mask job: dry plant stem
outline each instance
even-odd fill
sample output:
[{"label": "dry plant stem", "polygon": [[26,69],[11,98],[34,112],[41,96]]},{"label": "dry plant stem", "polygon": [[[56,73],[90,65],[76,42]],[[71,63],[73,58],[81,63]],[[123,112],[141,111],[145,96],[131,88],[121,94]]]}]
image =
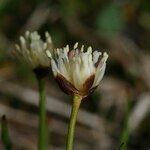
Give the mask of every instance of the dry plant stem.
[{"label": "dry plant stem", "polygon": [[73,148],[73,142],[74,138],[75,126],[77,118],[78,111],[81,103],[82,97],[83,96],[75,95],[74,96],[73,101],[71,114],[70,118],[70,122],[68,128],[67,141],[66,146],[66,150],[72,150]]},{"label": "dry plant stem", "polygon": [[45,89],[45,85],[44,78],[38,78],[39,90],[39,137],[38,146],[38,150],[46,150],[47,142],[46,127],[46,104]]}]

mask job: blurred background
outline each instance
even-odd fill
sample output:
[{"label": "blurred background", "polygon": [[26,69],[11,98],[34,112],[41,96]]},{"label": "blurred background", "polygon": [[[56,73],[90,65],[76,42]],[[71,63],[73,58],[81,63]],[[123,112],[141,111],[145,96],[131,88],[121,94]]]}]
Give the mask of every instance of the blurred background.
[{"label": "blurred background", "polygon": [[[75,140],[75,150],[119,150],[120,145],[123,141],[128,143],[128,150],[150,150],[150,69],[150,1],[148,0],[93,0],[30,0],[0,0],[0,116],[5,114],[8,120],[10,135],[14,150],[36,150],[38,127],[38,91],[36,79],[31,70],[24,64],[14,58],[13,53],[15,43],[19,41],[19,36],[24,34],[26,30],[32,31],[37,30],[43,36],[46,30],[50,32],[55,47],[65,46],[67,44],[73,46],[76,41],[87,46],[91,45],[95,50],[106,51],[109,55],[105,76],[101,84],[94,93],[83,101],[78,117]],[[65,141],[67,126],[69,120],[71,101],[71,97],[61,92],[50,73],[46,83],[47,89],[47,110],[48,114],[47,119],[49,131],[49,149],[56,150],[63,150],[65,146]],[[4,150],[2,143],[0,139],[0,150]]]}]

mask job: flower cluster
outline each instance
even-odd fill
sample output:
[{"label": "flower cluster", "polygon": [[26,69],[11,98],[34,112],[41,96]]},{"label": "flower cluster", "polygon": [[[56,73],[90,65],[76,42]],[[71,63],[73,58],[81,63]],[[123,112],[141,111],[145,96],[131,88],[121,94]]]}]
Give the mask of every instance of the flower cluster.
[{"label": "flower cluster", "polygon": [[46,39],[45,42],[43,41],[38,33],[39,32],[31,32],[27,31],[24,37],[22,36],[20,36],[20,45],[16,44],[16,54],[17,54],[19,59],[23,59],[32,69],[35,69],[39,67],[49,67],[50,63],[50,62],[46,55],[45,51],[51,51],[53,47],[52,46],[52,42],[51,37],[47,31],[45,34]]},{"label": "flower cluster", "polygon": [[63,90],[65,92],[68,94],[74,94],[81,95],[85,97],[95,89],[99,84],[104,74],[106,66],[106,61],[108,57],[107,53],[105,51],[100,59],[101,53],[102,52],[94,51],[93,52],[92,47],[88,47],[87,50],[84,50],[84,45],[80,48],[78,48],[78,44],[77,42],[72,50],[70,50],[68,44],[66,47],[58,49],[58,48],[55,50],[53,55],[48,51],[47,50],[47,54],[51,59],[51,65],[54,76],[56,79],[59,85]]}]

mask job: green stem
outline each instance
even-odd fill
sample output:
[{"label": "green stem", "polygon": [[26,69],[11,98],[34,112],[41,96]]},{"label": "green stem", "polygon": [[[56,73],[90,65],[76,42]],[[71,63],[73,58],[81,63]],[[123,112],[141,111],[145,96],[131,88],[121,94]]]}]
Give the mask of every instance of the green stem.
[{"label": "green stem", "polygon": [[120,140],[120,145],[123,145],[119,148],[122,150],[127,150],[127,146],[129,139],[130,134],[128,124],[130,109],[130,104],[131,106],[130,101],[131,100],[128,100],[126,108],[125,118],[124,121],[124,125]]},{"label": "green stem", "polygon": [[46,127],[46,105],[45,90],[45,85],[44,78],[38,78],[39,90],[39,137],[38,146],[38,150],[46,150],[47,142]]},{"label": "green stem", "polygon": [[8,125],[7,120],[4,114],[1,119],[1,137],[6,150],[11,150],[12,148],[11,140],[10,139],[8,129]]},{"label": "green stem", "polygon": [[66,146],[66,150],[72,150],[73,148],[73,143],[74,137],[75,127],[78,111],[81,103],[82,97],[83,96],[75,95],[74,94],[72,109],[71,113],[70,122],[68,128],[67,141]]}]

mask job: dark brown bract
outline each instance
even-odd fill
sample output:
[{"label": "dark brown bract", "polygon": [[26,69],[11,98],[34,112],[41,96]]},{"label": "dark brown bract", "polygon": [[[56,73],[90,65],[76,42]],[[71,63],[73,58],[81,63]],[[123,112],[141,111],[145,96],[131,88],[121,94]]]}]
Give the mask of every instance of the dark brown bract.
[{"label": "dark brown bract", "polygon": [[60,74],[58,74],[55,79],[56,79],[57,82],[59,86],[66,94],[73,95],[75,94],[80,95],[84,97],[88,96],[89,94],[93,92],[96,88],[97,87],[92,87],[94,81],[95,75],[90,76],[85,82],[83,85],[83,88],[79,90],[74,87],[74,85],[73,85]]}]

